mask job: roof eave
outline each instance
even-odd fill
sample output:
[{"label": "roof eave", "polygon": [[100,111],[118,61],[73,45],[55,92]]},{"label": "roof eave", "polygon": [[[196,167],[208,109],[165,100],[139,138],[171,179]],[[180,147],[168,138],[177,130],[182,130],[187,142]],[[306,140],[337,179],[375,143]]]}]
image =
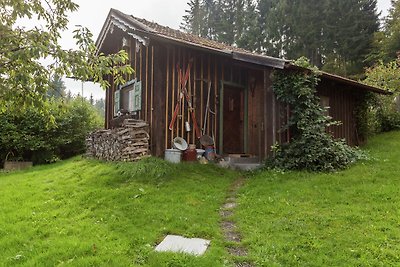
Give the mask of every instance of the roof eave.
[{"label": "roof eave", "polygon": [[[331,80],[348,85],[354,87],[381,94],[386,95],[392,95],[393,93],[389,91],[376,87],[364,84],[344,77],[322,71],[321,72],[321,76],[326,79]],[[304,68],[290,63],[285,65],[286,70],[287,69],[294,69],[306,71],[310,71],[310,69]]]}]

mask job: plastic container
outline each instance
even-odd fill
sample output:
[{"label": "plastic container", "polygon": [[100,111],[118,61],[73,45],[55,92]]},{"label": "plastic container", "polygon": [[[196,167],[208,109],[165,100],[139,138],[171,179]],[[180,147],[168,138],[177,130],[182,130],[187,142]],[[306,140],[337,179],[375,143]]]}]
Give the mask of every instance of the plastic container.
[{"label": "plastic container", "polygon": [[197,158],[199,159],[204,155],[205,151],[204,149],[196,149],[197,154]]},{"label": "plastic container", "polygon": [[180,163],[181,161],[182,153],[183,152],[177,149],[166,149],[165,151],[165,155],[164,159],[167,161],[174,163]]},{"label": "plastic container", "polygon": [[205,150],[205,158],[210,161],[211,161],[215,160],[216,156],[215,150],[213,146],[207,146]]}]

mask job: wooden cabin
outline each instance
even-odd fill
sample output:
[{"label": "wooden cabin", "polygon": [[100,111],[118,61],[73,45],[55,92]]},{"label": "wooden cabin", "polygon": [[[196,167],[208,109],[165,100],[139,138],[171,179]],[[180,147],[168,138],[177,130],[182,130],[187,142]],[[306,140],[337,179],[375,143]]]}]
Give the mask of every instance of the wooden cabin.
[{"label": "wooden cabin", "polygon": [[[190,144],[196,144],[200,148],[198,136],[194,128],[197,123],[201,135],[214,137],[216,150],[220,154],[242,154],[253,155],[265,160],[271,152],[272,145],[289,141],[290,133],[280,131],[281,127],[286,123],[289,113],[288,108],[279,103],[274,96],[271,74],[274,70],[289,71],[296,68],[289,61],[253,53],[176,30],[125,14],[115,9],[111,9],[96,43],[99,51],[106,54],[115,53],[122,49],[127,51],[135,73],[127,78],[127,83],[122,86],[114,86],[112,77],[108,77],[112,86],[106,91],[106,128],[111,128],[121,111],[129,112],[130,116],[147,121],[150,125],[150,148],[154,156],[162,156],[165,150],[171,147],[172,140],[176,137],[182,137]],[[339,76],[323,73],[318,92],[322,104],[330,107],[329,114],[335,120],[343,122],[338,126],[332,126],[330,130],[335,138],[345,138],[350,145],[357,145],[359,141],[354,114],[358,102],[366,92],[386,93],[383,90],[365,85]],[[182,82],[186,84],[187,96],[191,103],[192,109],[185,97],[181,98]],[[178,111],[175,123],[171,124],[176,109]]]}]

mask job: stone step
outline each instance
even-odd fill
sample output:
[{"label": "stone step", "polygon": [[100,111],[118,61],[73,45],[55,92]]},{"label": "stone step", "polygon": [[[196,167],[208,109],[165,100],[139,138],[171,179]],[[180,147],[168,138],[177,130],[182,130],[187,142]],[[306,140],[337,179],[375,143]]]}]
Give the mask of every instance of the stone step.
[{"label": "stone step", "polygon": [[231,168],[237,169],[245,171],[251,171],[256,170],[264,166],[260,163],[233,163],[235,164],[230,164]]},{"label": "stone step", "polygon": [[230,155],[223,158],[230,164],[237,164],[235,163],[252,164],[259,163],[261,162],[259,157],[246,155]]}]

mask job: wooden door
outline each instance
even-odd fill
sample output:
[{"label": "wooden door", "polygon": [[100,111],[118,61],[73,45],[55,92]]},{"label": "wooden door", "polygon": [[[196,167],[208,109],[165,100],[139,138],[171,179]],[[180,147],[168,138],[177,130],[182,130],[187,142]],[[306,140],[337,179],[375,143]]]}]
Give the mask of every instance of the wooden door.
[{"label": "wooden door", "polygon": [[224,92],[223,119],[223,150],[225,154],[233,154],[244,153],[244,135],[243,137],[244,129],[244,94],[243,89],[235,87],[228,86],[224,86]]}]

